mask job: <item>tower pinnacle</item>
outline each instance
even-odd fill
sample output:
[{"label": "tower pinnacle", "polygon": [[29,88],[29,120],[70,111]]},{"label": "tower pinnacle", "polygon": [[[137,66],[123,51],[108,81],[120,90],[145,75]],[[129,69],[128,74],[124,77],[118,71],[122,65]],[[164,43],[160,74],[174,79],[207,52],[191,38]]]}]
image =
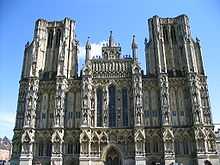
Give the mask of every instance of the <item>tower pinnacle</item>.
[{"label": "tower pinnacle", "polygon": [[137,49],[138,48],[137,44],[135,40],[135,35],[133,35],[132,44],[132,49]]},{"label": "tower pinnacle", "polygon": [[109,42],[109,47],[112,47],[114,44],[112,35],[112,31],[110,31]]},{"label": "tower pinnacle", "polygon": [[88,38],[85,46],[86,52],[85,62],[87,63],[88,59],[89,60],[91,56],[91,45],[89,40],[90,38],[89,36]]},{"label": "tower pinnacle", "polygon": [[89,39],[90,41],[90,37],[88,37],[86,44],[86,49],[91,49],[91,45]]},{"label": "tower pinnacle", "polygon": [[137,48],[138,48],[137,44],[135,40],[135,35],[133,35],[131,47],[132,49],[132,55],[134,59],[137,59]]}]

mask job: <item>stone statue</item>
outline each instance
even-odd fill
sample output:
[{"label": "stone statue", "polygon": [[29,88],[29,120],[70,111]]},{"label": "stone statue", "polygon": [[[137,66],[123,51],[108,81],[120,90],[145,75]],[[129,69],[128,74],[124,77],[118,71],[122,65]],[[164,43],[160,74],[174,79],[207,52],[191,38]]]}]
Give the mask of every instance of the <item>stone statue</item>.
[{"label": "stone statue", "polygon": [[200,122],[200,114],[198,110],[196,110],[195,113],[195,120],[196,122]]},{"label": "stone statue", "polygon": [[208,119],[206,119],[208,124],[211,124],[211,116],[208,112],[206,118]]},{"label": "stone statue", "polygon": [[137,124],[140,125],[141,123],[141,116],[140,112],[137,112]]},{"label": "stone statue", "polygon": [[104,109],[107,110],[108,109],[107,104],[108,106],[107,99],[107,90],[104,90]]},{"label": "stone statue", "polygon": [[172,152],[173,148],[172,145],[172,141],[168,140],[165,144],[166,153],[167,152]]},{"label": "stone statue", "polygon": [[30,144],[25,142],[24,144],[23,142],[23,149],[25,154],[28,154],[30,150]]},{"label": "stone statue", "polygon": [[91,126],[94,126],[94,121],[95,119],[94,114],[94,110],[92,110],[91,113]]},{"label": "stone statue", "polygon": [[167,93],[163,93],[162,96],[162,102],[163,106],[167,106],[168,104],[168,102]]},{"label": "stone statue", "polygon": [[192,93],[193,100],[193,104],[197,104],[198,103],[197,96],[197,92],[195,91],[196,92]]},{"label": "stone statue", "polygon": [[169,117],[168,112],[165,112],[164,115],[165,123],[169,123]]},{"label": "stone statue", "polygon": [[36,64],[32,64],[32,75],[36,75]]},{"label": "stone statue", "polygon": [[61,99],[60,95],[58,96],[57,97],[57,109],[61,109]]},{"label": "stone statue", "polygon": [[32,109],[32,97],[31,95],[28,99],[28,108],[29,110]]},{"label": "stone statue", "polygon": [[104,126],[108,125],[107,124],[107,111],[106,110],[104,111],[103,120]]},{"label": "stone statue", "polygon": [[86,118],[88,117],[87,112],[84,112],[83,117],[83,123],[86,124],[87,124],[88,119]]},{"label": "stone statue", "polygon": [[26,117],[25,124],[26,125],[30,126],[31,122],[31,114],[30,110],[27,110],[26,115],[27,113]]},{"label": "stone statue", "polygon": [[59,74],[62,75],[63,75],[63,68],[64,70],[63,66],[64,68],[63,64],[64,66],[63,62],[60,62],[59,70]]},{"label": "stone statue", "polygon": [[83,107],[86,108],[88,107],[88,101],[87,96],[86,94],[83,100]]},{"label": "stone statue", "polygon": [[60,125],[60,113],[57,112],[56,117],[56,125]]},{"label": "stone statue", "polygon": [[140,94],[136,95],[136,105],[139,107],[141,104],[140,95],[138,95]]},{"label": "stone statue", "polygon": [[54,153],[60,153],[60,144],[57,142],[55,142],[54,145]]},{"label": "stone statue", "polygon": [[95,101],[93,97],[91,100],[91,108],[94,109],[95,109]]}]

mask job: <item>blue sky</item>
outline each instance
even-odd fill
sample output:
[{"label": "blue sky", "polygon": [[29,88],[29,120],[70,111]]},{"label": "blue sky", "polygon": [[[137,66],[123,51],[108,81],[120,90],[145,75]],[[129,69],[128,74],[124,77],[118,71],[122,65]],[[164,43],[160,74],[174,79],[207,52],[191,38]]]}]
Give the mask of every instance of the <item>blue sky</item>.
[{"label": "blue sky", "polygon": [[[181,14],[186,14],[190,17],[191,30],[194,38],[197,36],[201,41],[203,52],[203,57],[205,64],[205,69],[208,76],[209,91],[211,99],[211,103],[214,121],[220,123],[220,77],[219,75],[220,67],[219,63],[220,61],[220,3],[218,0],[190,0],[186,1],[180,0],[132,0],[61,0],[1,0],[0,3],[0,81],[0,137],[6,135],[12,139],[16,107],[19,83],[25,43],[32,40],[35,22],[38,18],[42,18],[50,20],[61,20],[67,17],[76,20],[76,32],[82,48],[85,44],[87,37],[90,36],[93,43],[94,47],[98,49],[100,43],[107,39],[110,29],[113,33],[114,39],[122,44],[122,50],[123,54],[131,54],[130,46],[132,37],[135,33],[139,48],[139,59],[143,68],[145,68],[144,47],[144,38],[148,36],[147,19],[154,15],[158,15],[162,17],[174,17]],[[84,60],[83,59],[81,50],[80,61]]]}]

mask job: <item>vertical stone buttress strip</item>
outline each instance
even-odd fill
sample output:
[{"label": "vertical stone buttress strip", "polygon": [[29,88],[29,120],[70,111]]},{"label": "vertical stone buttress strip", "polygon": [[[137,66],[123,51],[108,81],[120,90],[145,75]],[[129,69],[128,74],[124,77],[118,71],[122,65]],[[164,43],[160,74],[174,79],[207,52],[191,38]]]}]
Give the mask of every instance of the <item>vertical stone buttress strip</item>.
[{"label": "vertical stone buttress strip", "polygon": [[182,22],[184,36],[183,34],[183,42],[184,54],[186,59],[187,65],[186,63],[187,69],[186,67],[187,73],[187,80],[190,94],[190,98],[192,110],[192,120],[195,144],[195,149],[196,155],[195,159],[197,159],[196,163],[200,162],[197,160],[198,158],[200,154],[198,149],[200,148],[199,145],[202,145],[198,142],[204,137],[199,137],[196,135],[202,135],[203,124],[203,119],[201,111],[201,100],[198,81],[198,77],[197,70],[193,61],[195,61],[195,56],[193,56],[194,52],[193,53],[194,49],[192,46],[192,42],[193,42],[191,37],[190,32],[188,28],[188,18],[186,17],[184,17]]},{"label": "vertical stone buttress strip", "polygon": [[20,164],[24,165],[28,165],[32,164],[33,156],[33,149],[35,138],[34,140],[35,132],[35,124],[36,112],[36,108],[38,96],[39,81],[37,64],[39,43],[38,38],[36,38],[33,43],[32,52],[31,67],[28,79],[28,87],[25,104],[25,113],[23,131],[21,142],[22,142],[22,149],[20,157]]},{"label": "vertical stone buttress strip", "polygon": [[162,121],[161,122],[162,126],[162,130],[161,130],[164,146],[164,164],[167,165],[175,162],[174,142],[173,129],[172,131],[171,119],[169,93],[169,84],[167,71],[166,58],[165,50],[164,41],[162,30],[160,23],[160,19],[156,16],[154,16],[152,21],[154,40],[155,47],[154,48],[154,52],[156,56],[157,61],[158,81],[160,89],[160,96]]},{"label": "vertical stone buttress strip", "polygon": [[66,70],[66,66],[65,62],[67,57],[67,41],[68,37],[64,38],[59,48],[58,61],[57,69],[56,84],[56,89],[55,104],[54,119],[52,138],[51,136],[52,146],[51,165],[62,165],[63,163],[63,153],[62,149],[64,134],[64,109],[66,92],[68,85],[66,77],[67,75]]},{"label": "vertical stone buttress strip", "polygon": [[89,158],[91,150],[91,146],[90,137],[89,139],[87,135],[90,135],[91,133],[91,128],[90,130],[91,124],[92,117],[91,119],[92,112],[91,111],[92,107],[94,108],[94,103],[92,103],[92,85],[91,68],[91,64],[89,60],[88,60],[84,68],[83,69],[82,81],[81,92],[81,99],[82,97],[81,105],[82,109],[81,110],[81,123],[80,127],[81,131],[80,138],[80,149],[81,147],[80,154],[80,164],[89,164],[90,159],[89,161],[88,156]]},{"label": "vertical stone buttress strip", "polygon": [[[209,102],[207,106],[202,106],[202,101],[203,97],[207,98],[207,102],[208,100],[208,93],[206,81],[205,76],[199,74],[197,68],[197,64],[192,61],[196,61],[195,56],[192,56],[195,52],[193,47],[192,46],[191,42],[193,42],[191,38],[186,36],[186,38],[184,38],[184,42],[185,54],[187,61],[187,78],[190,95],[192,108],[193,124],[193,128],[195,144],[195,151],[196,153],[195,162],[199,165],[203,164],[205,159],[209,159],[209,155],[212,155],[213,159],[217,156],[215,151],[216,151],[214,143],[213,146],[212,153],[208,154],[207,153],[208,147],[209,135],[214,135],[213,130],[213,125],[211,119]],[[207,125],[208,127],[205,126]],[[206,137],[207,134],[207,139]],[[216,137],[211,137],[214,138]]]},{"label": "vertical stone buttress strip", "polygon": [[142,81],[142,75],[140,70],[140,66],[138,64],[137,58],[135,58],[133,62],[132,70],[133,92],[133,96],[134,114],[134,133],[135,151],[135,161],[136,165],[144,165],[146,164],[145,155],[145,139],[144,120],[143,108],[143,104]]}]

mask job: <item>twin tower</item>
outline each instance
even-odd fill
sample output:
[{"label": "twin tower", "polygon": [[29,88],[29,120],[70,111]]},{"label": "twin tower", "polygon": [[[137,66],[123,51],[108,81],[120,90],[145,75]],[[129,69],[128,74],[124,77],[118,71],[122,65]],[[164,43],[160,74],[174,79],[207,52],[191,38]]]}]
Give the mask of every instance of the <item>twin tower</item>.
[{"label": "twin tower", "polygon": [[169,165],[173,164],[194,165],[201,165],[208,163],[219,165],[214,134],[207,83],[207,78],[204,72],[202,56],[199,40],[194,40],[191,35],[188,17],[183,15],[173,18],[162,18],[155,16],[148,20],[149,30],[149,40],[145,39],[146,74],[143,73],[139,65],[137,52],[138,46],[133,35],[131,47],[133,56],[122,56],[121,47],[114,41],[111,32],[107,43],[102,46],[102,56],[98,58],[91,58],[91,45],[88,40],[86,44],[85,65],[78,75],[78,54],[79,44],[75,34],[75,22],[67,18],[62,21],[49,22],[41,19],[37,20],[34,35],[33,41],[25,46],[24,58],[20,84],[15,127],[14,131],[11,164],[29,165],[33,164],[70,165],[156,165]]}]

